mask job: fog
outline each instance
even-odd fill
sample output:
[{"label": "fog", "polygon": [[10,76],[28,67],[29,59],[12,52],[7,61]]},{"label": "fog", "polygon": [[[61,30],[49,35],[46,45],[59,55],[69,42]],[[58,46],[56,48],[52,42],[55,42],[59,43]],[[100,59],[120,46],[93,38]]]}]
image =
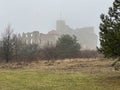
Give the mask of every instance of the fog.
[{"label": "fog", "polygon": [[68,25],[73,28],[80,28],[88,26],[93,26],[95,27],[95,31],[98,35],[99,30],[98,28],[100,21],[99,17],[101,13],[106,13],[108,9],[108,7],[112,6],[112,4],[113,0],[0,0],[0,31],[3,31],[5,27],[9,24],[11,25],[15,32],[25,32],[38,31],[42,33],[46,33],[51,30],[54,29],[55,29],[56,20],[61,19],[65,20]]}]

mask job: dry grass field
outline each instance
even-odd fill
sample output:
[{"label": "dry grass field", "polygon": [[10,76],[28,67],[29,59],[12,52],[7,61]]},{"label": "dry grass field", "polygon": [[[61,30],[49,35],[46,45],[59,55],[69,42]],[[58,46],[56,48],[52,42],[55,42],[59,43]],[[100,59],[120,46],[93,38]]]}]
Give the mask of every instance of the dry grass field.
[{"label": "dry grass field", "polygon": [[100,59],[64,59],[66,60],[62,60],[52,61],[54,60],[48,61],[36,61],[29,63],[25,62],[13,63],[7,63],[9,64],[1,63],[0,66],[0,90],[120,90],[120,71],[115,71],[113,67],[111,67],[111,65],[113,62],[112,60]]},{"label": "dry grass field", "polygon": [[108,74],[108,75],[112,73],[116,73],[116,72],[112,66],[110,65],[114,62],[113,60],[101,59],[67,59],[63,60],[55,60],[57,61],[52,60],[46,61],[47,60],[38,61],[34,61],[29,63],[27,62],[18,62],[2,63],[0,65],[0,69],[12,69],[10,70],[15,69],[36,69],[43,70],[58,71],[70,71],[84,73],[95,74],[97,75]]}]

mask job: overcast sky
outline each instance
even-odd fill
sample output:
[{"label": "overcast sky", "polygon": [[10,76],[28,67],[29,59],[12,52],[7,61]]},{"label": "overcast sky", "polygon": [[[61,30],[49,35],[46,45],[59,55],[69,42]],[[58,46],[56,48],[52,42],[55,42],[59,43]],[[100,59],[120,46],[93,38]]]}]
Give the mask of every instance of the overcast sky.
[{"label": "overcast sky", "polygon": [[76,28],[80,28],[88,26],[93,26],[95,27],[95,31],[97,34],[99,30],[98,28],[100,21],[99,17],[101,13],[105,13],[108,11],[108,7],[112,6],[112,4],[114,0],[0,0],[0,31],[3,31],[8,24],[10,24],[16,33],[17,32],[26,32],[39,31],[42,33],[46,33],[51,30],[54,29],[55,29],[56,21],[57,20],[62,18],[62,19],[66,21],[67,25],[74,29]]}]

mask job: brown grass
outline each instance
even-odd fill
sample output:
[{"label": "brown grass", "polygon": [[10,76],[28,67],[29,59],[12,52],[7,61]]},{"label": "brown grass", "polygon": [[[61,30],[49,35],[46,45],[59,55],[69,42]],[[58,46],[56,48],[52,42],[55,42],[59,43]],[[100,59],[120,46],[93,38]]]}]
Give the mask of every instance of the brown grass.
[{"label": "brown grass", "polygon": [[17,63],[19,62],[10,63],[6,64],[7,63],[2,63],[0,66],[0,68],[9,69],[22,69],[20,68],[24,69],[26,68],[33,69],[49,70],[58,70],[71,71],[85,73],[94,74],[98,75],[99,74],[103,75],[101,74],[106,74],[110,75],[110,74],[115,72],[116,74],[116,72],[112,66],[110,65],[115,61],[104,59],[80,59],[76,58],[78,59],[70,59],[60,60],[52,61],[54,60],[46,61],[45,60],[39,61],[34,61],[29,63],[27,62],[21,62]]}]

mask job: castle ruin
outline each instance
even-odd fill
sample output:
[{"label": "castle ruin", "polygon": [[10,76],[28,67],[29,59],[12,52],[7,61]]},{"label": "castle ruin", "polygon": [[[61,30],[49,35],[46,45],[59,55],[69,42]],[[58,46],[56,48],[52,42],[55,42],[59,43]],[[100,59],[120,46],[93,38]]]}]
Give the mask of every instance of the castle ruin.
[{"label": "castle ruin", "polygon": [[23,42],[27,44],[37,44],[42,48],[46,46],[52,46],[56,44],[56,42],[60,36],[64,34],[68,34],[72,36],[75,35],[77,38],[79,44],[80,42],[80,44],[82,48],[82,49],[86,49],[95,50],[97,45],[97,36],[94,32],[94,28],[92,27],[88,27],[75,29],[75,30],[71,28],[67,25],[66,24],[64,20],[57,20],[56,23],[56,30],[53,30],[49,32],[46,34],[40,33],[37,31],[32,32],[24,33],[21,35],[19,34],[18,36],[22,41]]}]

